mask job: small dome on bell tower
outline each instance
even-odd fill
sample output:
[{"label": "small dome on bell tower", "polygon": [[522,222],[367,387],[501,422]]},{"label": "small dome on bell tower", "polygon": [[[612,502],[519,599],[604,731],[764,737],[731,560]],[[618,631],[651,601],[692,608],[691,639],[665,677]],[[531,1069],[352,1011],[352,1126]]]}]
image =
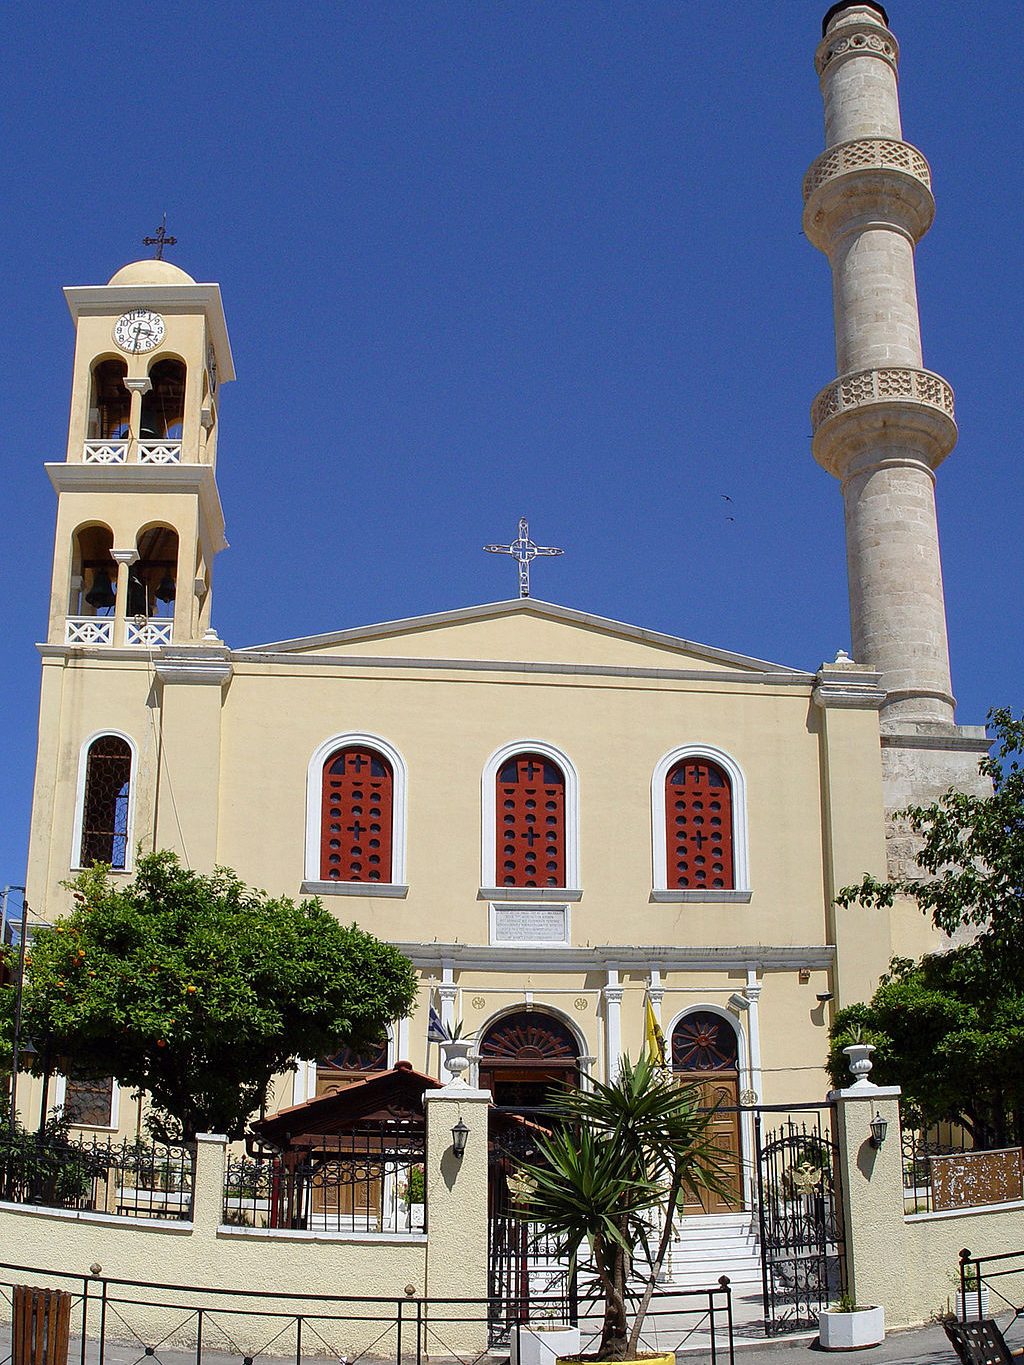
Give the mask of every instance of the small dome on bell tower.
[{"label": "small dome on bell tower", "polygon": [[128,263],[119,269],[108,282],[108,286],[125,286],[183,284],[194,284],[195,280],[186,272],[169,261],[163,259],[149,258]]}]

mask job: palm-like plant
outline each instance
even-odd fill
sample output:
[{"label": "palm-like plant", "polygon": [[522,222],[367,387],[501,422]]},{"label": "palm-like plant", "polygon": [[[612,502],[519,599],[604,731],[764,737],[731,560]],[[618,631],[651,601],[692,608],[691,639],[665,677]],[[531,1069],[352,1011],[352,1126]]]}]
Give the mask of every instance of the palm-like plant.
[{"label": "palm-like plant", "polygon": [[[560,1254],[567,1256],[574,1271],[583,1245],[587,1243],[604,1301],[604,1319],[597,1361],[619,1361],[635,1357],[645,1317],[665,1260],[681,1199],[702,1189],[724,1191],[724,1153],[710,1138],[711,1113],[700,1109],[697,1087],[681,1087],[645,1052],[635,1063],[623,1056],[615,1081],[552,1095],[551,1107],[560,1125],[539,1143],[544,1159],[524,1169],[518,1215],[555,1233]],[[644,1284],[629,1327],[626,1290],[637,1268],[638,1252],[644,1263]]]}]

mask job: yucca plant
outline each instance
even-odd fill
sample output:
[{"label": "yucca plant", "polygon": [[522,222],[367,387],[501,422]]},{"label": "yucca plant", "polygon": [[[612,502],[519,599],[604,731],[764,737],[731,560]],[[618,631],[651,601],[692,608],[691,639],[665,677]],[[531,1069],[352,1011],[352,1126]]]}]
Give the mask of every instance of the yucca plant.
[{"label": "yucca plant", "polygon": [[[597,1361],[620,1361],[636,1357],[644,1321],[671,1241],[674,1224],[684,1196],[706,1190],[724,1192],[724,1152],[711,1139],[712,1112],[701,1110],[699,1089],[681,1086],[645,1053],[635,1063],[624,1055],[613,1082],[551,1094],[550,1108],[557,1125],[553,1134],[538,1141],[543,1159],[523,1168],[517,1214],[555,1234],[560,1255],[566,1255],[574,1272],[586,1243],[604,1302],[604,1317]],[[630,1326],[627,1292],[635,1274],[644,1277]]]}]

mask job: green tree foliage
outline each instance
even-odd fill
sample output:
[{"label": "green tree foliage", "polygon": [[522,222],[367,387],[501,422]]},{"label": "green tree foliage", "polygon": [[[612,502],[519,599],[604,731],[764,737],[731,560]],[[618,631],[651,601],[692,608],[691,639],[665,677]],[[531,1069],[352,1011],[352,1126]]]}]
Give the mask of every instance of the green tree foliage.
[{"label": "green tree foliage", "polygon": [[76,904],[70,913],[34,938],[26,974],[23,1030],[36,1041],[35,1070],[57,1063],[84,1077],[110,1076],[150,1096],[152,1134],[164,1140],[189,1139],[202,1130],[241,1136],[248,1118],[264,1102],[273,1076],[294,1066],[294,1058],[328,1055],[344,1044],[359,1049],[379,1042],[388,1021],[409,1013],[416,984],[412,966],[397,950],[353,926],[341,926],[316,899],[297,904],[252,890],[225,868],[206,876],[186,870],[170,852],[141,856],[131,885],[115,885],[104,867],[87,870],[68,885]]},{"label": "green tree foliage", "polygon": [[961,1125],[971,1135],[976,1146],[989,1149],[1024,1143],[1024,989],[1021,985],[994,984],[987,955],[975,944],[931,955],[916,963],[908,959],[895,959],[870,1002],[839,1010],[832,1027],[828,1068],[834,1086],[850,1083],[842,1048],[853,1040],[858,1025],[864,1041],[875,1044],[873,1082],[902,1087],[905,1113],[921,1127],[945,1121]]},{"label": "green tree foliage", "polygon": [[[623,1056],[616,1079],[608,1084],[592,1083],[592,1089],[552,1093],[552,1107],[557,1123],[555,1133],[539,1142],[543,1160],[524,1167],[518,1215],[526,1221],[542,1224],[558,1238],[560,1252],[575,1266],[582,1246],[588,1244],[605,1306],[598,1361],[618,1361],[635,1358],[643,1322],[663,1265],[681,1199],[687,1192],[722,1188],[723,1154],[710,1138],[711,1112],[700,1112],[697,1087],[679,1087],[645,1052],[635,1064]],[[627,1289],[640,1256],[646,1283],[630,1329],[627,1310]]]},{"label": "green tree foliage", "polygon": [[14,955],[9,947],[0,943],[0,1078],[9,1076],[11,1066],[13,1047],[13,1028],[15,1005],[14,972]]},{"label": "green tree foliage", "polygon": [[935,803],[902,812],[920,841],[917,861],[922,877],[881,881],[866,875],[859,885],[844,888],[835,899],[842,906],[890,907],[898,897],[912,897],[938,928],[949,934],[966,929],[975,933],[973,942],[919,961],[895,960],[870,1002],[839,1011],[833,1025],[829,1067],[834,1083],[846,1083],[842,1049],[858,1024],[876,1046],[874,1080],[900,1085],[924,1123],[946,1120],[963,1124],[980,1147],[1024,1141],[1024,871],[1024,720],[1001,708],[988,715],[995,737],[992,751],[978,766],[992,784],[992,796],[982,797],[950,789]]}]

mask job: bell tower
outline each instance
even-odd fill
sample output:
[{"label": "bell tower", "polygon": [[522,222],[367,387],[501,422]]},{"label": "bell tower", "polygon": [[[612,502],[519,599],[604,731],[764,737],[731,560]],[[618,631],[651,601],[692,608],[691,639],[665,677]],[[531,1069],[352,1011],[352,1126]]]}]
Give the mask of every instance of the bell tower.
[{"label": "bell tower", "polygon": [[[915,276],[915,248],[932,223],[935,208],[930,169],[923,154],[903,139],[898,92],[899,45],[889,28],[886,10],[875,0],[841,0],[826,11],[815,61],[824,103],[826,148],[805,174],[803,228],[808,239],[828,257],[832,275],[837,377],[816,396],[811,409],[814,458],[840,481],[844,501],[852,639],[855,660],[878,671],[885,694],[880,713],[886,804],[891,812],[909,804],[930,801],[949,786],[978,789],[977,756],[986,749],[983,728],[955,726],[935,500],[935,471],[957,442],[953,391],[945,379],[924,367]],[[894,836],[890,830],[890,864],[907,872],[908,845],[894,858]]]},{"label": "bell tower", "polygon": [[210,626],[213,558],[224,545],[224,525],[215,475],[220,385],[235,377],[219,286],[199,283],[169,261],[150,259],[126,265],[104,286],[70,287],[64,291],[77,330],[66,459],[45,466],[59,498],[47,644],[119,650],[200,643]]}]

